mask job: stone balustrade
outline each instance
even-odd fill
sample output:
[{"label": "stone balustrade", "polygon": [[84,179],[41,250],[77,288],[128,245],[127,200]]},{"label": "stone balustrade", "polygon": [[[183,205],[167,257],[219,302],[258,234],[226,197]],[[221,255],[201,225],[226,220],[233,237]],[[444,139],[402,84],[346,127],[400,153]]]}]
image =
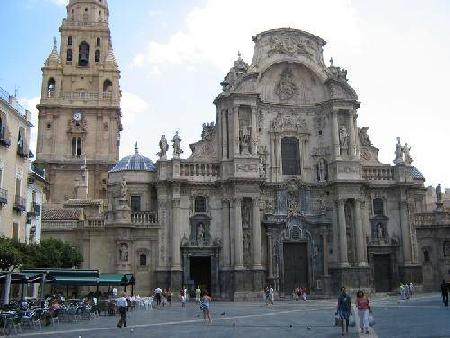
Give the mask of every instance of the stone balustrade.
[{"label": "stone balustrade", "polygon": [[218,177],[220,172],[219,164],[215,163],[201,163],[185,162],[180,163],[180,176],[185,177]]},{"label": "stone balustrade", "polygon": [[142,211],[138,212],[132,212],[131,215],[131,220],[132,224],[139,225],[146,225],[157,224],[158,222],[157,214],[155,212],[147,211]]},{"label": "stone balustrade", "polygon": [[393,181],[394,179],[394,167],[388,166],[364,166],[362,169],[362,175],[363,179],[371,181]]},{"label": "stone balustrade", "polygon": [[414,225],[419,227],[422,226],[436,226],[445,225],[450,226],[450,212],[430,212],[426,213],[418,213],[414,215],[414,220],[413,218]]}]

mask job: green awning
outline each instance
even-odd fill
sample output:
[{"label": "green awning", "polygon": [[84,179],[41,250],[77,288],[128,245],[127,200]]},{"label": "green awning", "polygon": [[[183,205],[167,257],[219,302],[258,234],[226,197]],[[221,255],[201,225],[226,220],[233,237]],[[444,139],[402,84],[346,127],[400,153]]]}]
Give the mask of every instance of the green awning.
[{"label": "green awning", "polygon": [[54,279],[53,283],[56,285],[71,285],[76,286],[74,285],[83,286],[93,286],[98,285],[98,281],[99,279],[95,277],[75,276],[55,276]]}]

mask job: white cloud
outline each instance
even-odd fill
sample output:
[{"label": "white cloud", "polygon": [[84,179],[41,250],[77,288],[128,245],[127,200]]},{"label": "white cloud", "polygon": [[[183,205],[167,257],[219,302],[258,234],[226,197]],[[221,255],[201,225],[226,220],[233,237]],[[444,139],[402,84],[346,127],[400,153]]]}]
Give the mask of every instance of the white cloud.
[{"label": "white cloud", "polygon": [[175,33],[165,42],[149,41],[146,49],[134,56],[134,66],[141,66],[148,64],[173,64],[178,65],[207,63],[215,66],[223,72],[227,71],[240,49],[248,59],[252,54],[252,47],[251,36],[262,31],[278,27],[294,27],[310,31],[316,34],[326,36],[341,48],[354,48],[359,44],[358,24],[350,1],[346,0],[327,1],[323,0],[312,1],[308,0],[278,0],[275,4],[274,0],[250,0],[246,1],[236,0],[209,0],[204,7],[196,7],[191,10],[184,21],[184,27]]}]

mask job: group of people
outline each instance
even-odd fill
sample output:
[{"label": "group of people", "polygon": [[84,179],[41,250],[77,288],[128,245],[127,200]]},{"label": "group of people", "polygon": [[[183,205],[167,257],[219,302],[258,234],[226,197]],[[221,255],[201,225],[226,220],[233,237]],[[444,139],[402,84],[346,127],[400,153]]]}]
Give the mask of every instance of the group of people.
[{"label": "group of people", "polygon": [[413,283],[410,283],[406,282],[403,284],[402,282],[400,285],[400,296],[401,300],[405,300],[409,299],[413,296],[414,292],[414,288]]},{"label": "group of people", "polygon": [[307,292],[306,288],[300,287],[298,287],[294,289],[292,295],[294,300],[298,301],[299,299],[303,299],[305,302],[307,299]]},{"label": "group of people", "polygon": [[[349,294],[347,294],[345,286],[341,288],[341,293],[338,298],[337,309],[335,314],[341,328],[343,337],[348,332],[348,328],[350,323],[350,318],[352,315],[352,307],[351,298]],[[369,334],[370,316],[371,309],[370,307],[369,298],[365,295],[363,291],[359,290],[357,293],[356,304],[356,308],[358,309],[359,323],[360,332],[363,333]]]}]

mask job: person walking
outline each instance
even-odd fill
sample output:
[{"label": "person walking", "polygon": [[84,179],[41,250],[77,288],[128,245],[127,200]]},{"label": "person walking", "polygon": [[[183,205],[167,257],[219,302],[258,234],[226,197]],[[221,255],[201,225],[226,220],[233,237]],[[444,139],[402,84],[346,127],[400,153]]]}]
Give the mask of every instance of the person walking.
[{"label": "person walking", "polygon": [[[349,322],[349,318],[351,313],[351,298],[350,296],[346,294],[346,290],[345,287],[342,287],[340,296],[338,298],[337,310],[336,315],[338,315],[340,320],[342,331],[342,336],[344,336],[345,332],[348,333]],[[345,328],[344,326],[345,323]]]},{"label": "person walking", "polygon": [[121,297],[117,298],[116,301],[116,306],[120,315],[120,319],[116,326],[119,328],[126,327],[127,325],[126,319],[127,309],[127,304],[126,295],[122,293]]},{"label": "person walking", "polygon": [[443,279],[441,286],[441,294],[443,302],[445,307],[448,307],[448,283],[444,280]]},{"label": "person walking", "polygon": [[357,293],[356,306],[358,310],[358,313],[360,321],[360,332],[363,333],[369,334],[369,316],[370,308],[369,301],[368,297],[366,297],[363,291],[359,290]]},{"label": "person walking", "polygon": [[209,306],[212,299],[208,294],[206,290],[204,290],[200,300],[200,309],[203,313],[203,315],[205,322],[207,319],[209,323],[212,323]]},{"label": "person walking", "polygon": [[199,303],[200,303],[201,297],[201,290],[199,286],[200,285],[198,285],[195,291],[196,302]]}]

